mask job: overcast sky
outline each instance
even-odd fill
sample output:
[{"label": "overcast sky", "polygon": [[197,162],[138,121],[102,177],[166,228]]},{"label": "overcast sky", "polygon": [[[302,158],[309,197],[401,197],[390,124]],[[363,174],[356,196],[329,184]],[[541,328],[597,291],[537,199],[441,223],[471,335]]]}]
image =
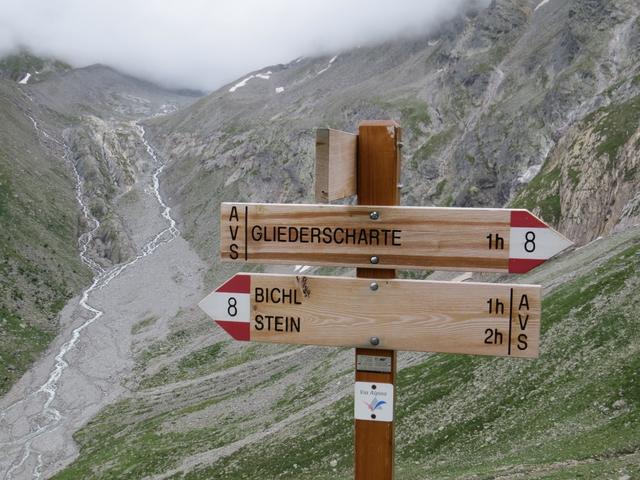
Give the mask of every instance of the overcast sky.
[{"label": "overcast sky", "polygon": [[329,53],[368,43],[381,41],[397,35],[427,31],[457,13],[469,0],[313,0],[0,0],[0,56],[20,45],[25,46],[37,53],[55,56],[77,66],[99,63],[110,65],[128,73],[155,81],[168,86],[212,90],[248,72],[271,64],[285,63],[299,56]]}]

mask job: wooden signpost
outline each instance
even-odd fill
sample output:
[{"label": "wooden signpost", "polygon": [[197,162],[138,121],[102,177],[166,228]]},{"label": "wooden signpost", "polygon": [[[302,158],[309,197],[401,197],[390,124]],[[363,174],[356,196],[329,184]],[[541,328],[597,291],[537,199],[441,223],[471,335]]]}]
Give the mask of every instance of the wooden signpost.
[{"label": "wooden signpost", "polygon": [[[354,462],[355,480],[393,480],[395,451],[395,435],[394,410],[391,411],[390,421],[382,422],[364,418],[357,414],[357,404],[363,401],[359,387],[365,383],[369,383],[369,391],[385,389],[391,394],[391,408],[395,405],[395,392],[397,361],[396,350],[375,350],[355,348],[354,424],[355,449]],[[359,125],[357,169],[358,173],[357,189],[358,203],[362,205],[381,206],[394,206],[400,204],[401,138],[401,130],[395,122],[385,121],[381,122],[365,122]],[[372,278],[380,280],[395,278],[395,270],[387,269],[357,268],[356,275],[360,278]],[[375,371],[357,360],[366,359],[364,363],[373,363],[377,359],[388,359],[389,367]]]},{"label": "wooden signpost", "polygon": [[221,204],[220,252],[223,261],[292,264],[348,266],[357,267],[357,278],[238,273],[201,301],[199,306],[236,340],[278,343],[356,347],[354,396],[355,436],[355,480],[393,480],[396,350],[405,350],[535,358],[539,353],[541,313],[541,288],[536,285],[438,282],[395,279],[395,268],[414,268],[525,273],[571,245],[570,241],[526,210],[407,207],[399,207],[401,128],[393,121],[371,121],[360,123],[358,135],[327,129],[317,131],[316,200],[330,201],[357,193],[358,205],[309,205],[226,203]]}]

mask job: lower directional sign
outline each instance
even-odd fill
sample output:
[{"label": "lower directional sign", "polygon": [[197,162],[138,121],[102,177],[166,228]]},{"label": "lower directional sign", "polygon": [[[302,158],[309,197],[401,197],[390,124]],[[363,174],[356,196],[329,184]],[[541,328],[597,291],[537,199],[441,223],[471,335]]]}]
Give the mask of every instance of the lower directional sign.
[{"label": "lower directional sign", "polygon": [[373,280],[355,278],[256,274],[236,274],[200,302],[199,306],[236,340],[276,343],[353,347],[372,347],[397,350],[522,357],[537,357],[539,349],[540,314],[540,286],[513,284],[458,283],[406,280]]}]

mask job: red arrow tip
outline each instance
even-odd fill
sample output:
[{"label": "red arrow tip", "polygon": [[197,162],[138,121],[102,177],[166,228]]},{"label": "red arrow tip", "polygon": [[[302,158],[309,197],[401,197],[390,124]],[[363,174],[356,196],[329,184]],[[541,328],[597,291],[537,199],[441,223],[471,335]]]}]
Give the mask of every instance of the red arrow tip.
[{"label": "red arrow tip", "polygon": [[527,228],[549,228],[549,226],[536,217],[527,210],[512,210],[511,215],[510,226],[516,228],[516,227]]},{"label": "red arrow tip", "polygon": [[509,269],[509,273],[520,273],[518,274],[526,273],[540,265],[546,261],[542,259],[509,259],[509,263],[508,265]]},{"label": "red arrow tip", "polygon": [[223,293],[243,293],[247,294],[251,292],[250,291],[251,276],[246,274],[237,274],[226,282],[216,289],[216,292]]},{"label": "red arrow tip", "polygon": [[216,323],[227,332],[230,336],[236,340],[241,341],[250,341],[250,322],[223,321],[216,320]]}]

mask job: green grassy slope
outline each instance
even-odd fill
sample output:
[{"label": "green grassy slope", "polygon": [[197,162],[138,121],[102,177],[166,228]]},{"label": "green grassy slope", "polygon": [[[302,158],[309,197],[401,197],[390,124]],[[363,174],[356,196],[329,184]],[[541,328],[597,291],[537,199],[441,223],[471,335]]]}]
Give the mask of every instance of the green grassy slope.
[{"label": "green grassy slope", "polygon": [[25,115],[26,100],[14,85],[0,80],[0,396],[4,393],[47,345],[53,335],[57,315],[73,292],[89,280],[89,273],[79,260],[77,249],[78,222],[77,207],[74,195],[74,181],[62,159],[52,154],[44,147],[31,122]]},{"label": "green grassy slope", "polygon": [[[640,230],[584,248],[544,267],[522,281],[542,281],[548,285],[543,304],[543,334],[540,358],[534,361],[437,354],[399,373],[397,405],[397,479],[453,478],[493,478],[520,474],[524,478],[618,478],[621,474],[640,475],[640,329],[636,313],[640,306]],[[233,413],[177,431],[167,431],[167,425],[184,425],[188,417],[228,398],[228,393],[207,392],[208,398],[179,408],[161,404],[162,397],[152,395],[113,404],[74,436],[81,448],[79,458],[55,479],[140,477],[176,468],[183,457],[222,446],[246,435]],[[352,396],[348,396],[324,409],[207,467],[198,467],[173,479],[251,479],[255,478],[318,479],[352,478]],[[311,378],[297,390],[282,389],[282,398],[271,407],[291,413],[314,399],[300,394],[320,388]],[[199,370],[209,364],[222,366],[226,344],[217,349],[195,353]],[[240,403],[258,393],[261,385],[248,382],[233,393]],[[275,383],[291,373],[283,363],[266,382]],[[550,287],[565,272],[574,272],[564,284]],[[341,376],[332,374],[327,381],[334,382]],[[164,380],[156,378],[155,386]]]},{"label": "green grassy slope", "polygon": [[[422,364],[402,371],[399,376],[397,421],[397,449],[398,479],[441,478],[492,478],[501,473],[524,471],[529,479],[539,471],[547,478],[575,478],[579,473],[588,478],[602,478],[624,469],[640,474],[640,330],[636,314],[640,304],[640,240],[637,236],[623,251],[595,270],[558,288],[544,299],[542,354],[539,360],[528,361],[434,354]],[[279,438],[241,451],[213,468],[192,472],[184,479],[209,478],[217,471],[216,478],[258,478],[260,472],[270,478],[351,478],[352,398],[346,398],[320,418],[314,418],[287,438]],[[332,471],[329,459],[337,459],[336,471]]]}]

